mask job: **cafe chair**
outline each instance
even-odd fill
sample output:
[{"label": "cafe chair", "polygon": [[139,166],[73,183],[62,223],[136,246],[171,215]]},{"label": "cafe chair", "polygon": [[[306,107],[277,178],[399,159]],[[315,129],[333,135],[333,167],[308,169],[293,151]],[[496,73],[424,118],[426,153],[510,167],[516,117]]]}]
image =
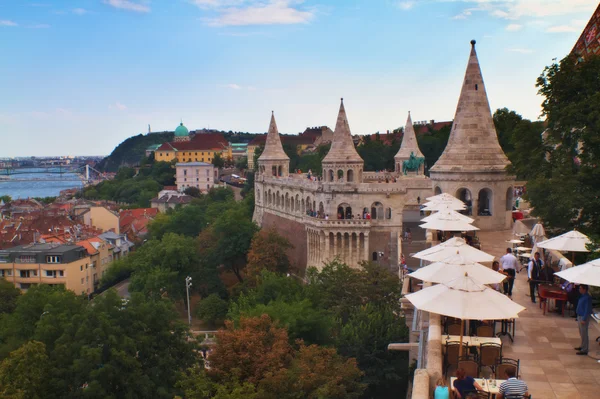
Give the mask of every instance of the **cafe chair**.
[{"label": "cafe chair", "polygon": [[483,391],[477,391],[477,395],[476,398],[479,399],[489,399],[491,398],[491,394],[489,392]]},{"label": "cafe chair", "polygon": [[478,337],[494,337],[494,331],[493,327],[486,325],[482,325],[478,327],[477,328],[476,332]]},{"label": "cafe chair", "polygon": [[459,324],[449,324],[447,328],[447,334],[450,335],[461,335],[461,325]]},{"label": "cafe chair", "polygon": [[519,375],[519,369],[520,359],[514,359],[502,357],[498,361],[495,367],[495,375],[497,379],[503,379],[505,376],[505,370],[509,368],[513,368],[518,379]]},{"label": "cafe chair", "polygon": [[502,354],[502,346],[498,344],[494,343],[481,343],[479,350],[479,363],[480,369],[484,367],[488,367],[494,372],[497,363]]},{"label": "cafe chair", "polygon": [[[458,366],[460,346],[460,342],[456,341],[448,341],[445,346],[445,355],[444,362],[445,366],[444,368],[446,376],[448,369],[452,366]],[[468,354],[468,345],[465,343],[463,343],[463,353]]]},{"label": "cafe chair", "polygon": [[479,365],[473,356],[463,356],[458,358],[458,362],[457,367],[458,369],[462,368],[465,370],[465,374],[473,378],[478,378],[479,374]]}]

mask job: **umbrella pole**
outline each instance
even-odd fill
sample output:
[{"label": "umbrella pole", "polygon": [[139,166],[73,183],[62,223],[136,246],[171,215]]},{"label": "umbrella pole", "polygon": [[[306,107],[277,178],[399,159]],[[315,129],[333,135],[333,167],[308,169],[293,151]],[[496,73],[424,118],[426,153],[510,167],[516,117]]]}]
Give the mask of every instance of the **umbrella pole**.
[{"label": "umbrella pole", "polygon": [[463,335],[464,321],[465,320],[461,319],[460,334],[460,339],[459,354],[459,358],[462,357],[463,347]]},{"label": "umbrella pole", "polygon": [[575,253],[576,252],[572,251],[572,267],[573,267],[575,266],[574,261]]}]

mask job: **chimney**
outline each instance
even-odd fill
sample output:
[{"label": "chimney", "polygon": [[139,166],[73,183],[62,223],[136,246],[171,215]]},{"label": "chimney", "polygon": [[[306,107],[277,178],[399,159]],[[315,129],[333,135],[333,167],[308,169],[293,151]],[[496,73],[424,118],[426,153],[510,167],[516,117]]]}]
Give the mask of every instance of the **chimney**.
[{"label": "chimney", "polygon": [[430,119],[430,124],[433,125],[435,121],[432,119],[431,121]]}]

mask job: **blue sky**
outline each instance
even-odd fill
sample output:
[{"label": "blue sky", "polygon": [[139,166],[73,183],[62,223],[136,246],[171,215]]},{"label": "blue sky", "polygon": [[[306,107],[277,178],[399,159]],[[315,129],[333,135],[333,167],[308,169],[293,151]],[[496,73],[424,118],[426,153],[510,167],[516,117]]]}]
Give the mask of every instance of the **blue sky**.
[{"label": "blue sky", "polygon": [[334,125],[340,97],[344,97],[352,133],[365,134],[404,126],[409,109],[414,120],[447,120],[453,118],[472,39],[477,39],[477,48],[492,109],[507,107],[535,120],[539,116],[541,98],[536,95],[535,81],[546,65],[568,54],[598,4],[597,0],[321,0],[0,0],[0,157],[34,155],[105,155],[127,137],[146,131],[149,123],[153,131],[174,130],[181,117],[189,129],[208,127],[226,130],[264,132],[268,128],[270,111],[274,109],[280,132],[298,133],[308,126]]}]

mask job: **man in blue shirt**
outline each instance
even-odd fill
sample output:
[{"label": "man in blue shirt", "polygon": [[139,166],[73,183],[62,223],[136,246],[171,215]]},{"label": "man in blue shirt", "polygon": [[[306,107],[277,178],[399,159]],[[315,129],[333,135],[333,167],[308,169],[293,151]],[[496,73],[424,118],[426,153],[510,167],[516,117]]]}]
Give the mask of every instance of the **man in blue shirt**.
[{"label": "man in blue shirt", "polygon": [[576,310],[578,326],[579,326],[579,331],[581,338],[581,346],[576,348],[577,352],[576,355],[587,355],[589,348],[588,328],[591,315],[593,311],[592,306],[592,298],[588,291],[589,289],[587,285],[581,284],[579,287],[579,291],[581,295],[578,302]]}]

